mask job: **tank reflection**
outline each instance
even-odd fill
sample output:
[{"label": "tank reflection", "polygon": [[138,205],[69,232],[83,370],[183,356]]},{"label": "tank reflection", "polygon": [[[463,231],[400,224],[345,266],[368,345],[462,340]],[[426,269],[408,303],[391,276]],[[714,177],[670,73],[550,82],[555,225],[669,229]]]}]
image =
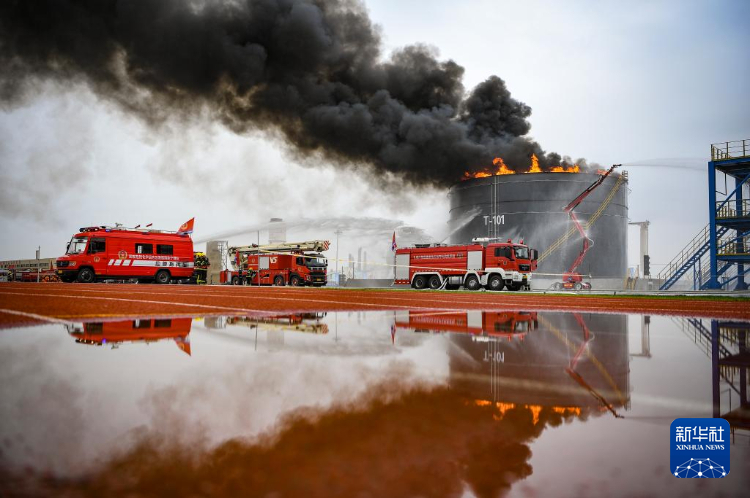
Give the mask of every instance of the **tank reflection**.
[{"label": "tank reflection", "polygon": [[395,329],[420,333],[447,333],[450,344],[450,383],[453,388],[475,399],[495,404],[502,409],[509,406],[527,406],[538,412],[543,407],[578,412],[582,408],[607,410],[620,417],[618,410],[629,406],[629,366],[627,328],[627,316],[593,315],[507,311],[494,312],[470,311],[459,313],[429,313],[409,311],[396,313]]},{"label": "tank reflection", "polygon": [[114,349],[125,343],[134,343],[141,342],[148,343],[172,339],[179,349],[190,356],[191,352],[189,337],[193,319],[189,318],[137,318],[139,319],[76,323],[66,326],[68,333],[75,338],[76,342],[81,344],[101,346],[108,345]]}]

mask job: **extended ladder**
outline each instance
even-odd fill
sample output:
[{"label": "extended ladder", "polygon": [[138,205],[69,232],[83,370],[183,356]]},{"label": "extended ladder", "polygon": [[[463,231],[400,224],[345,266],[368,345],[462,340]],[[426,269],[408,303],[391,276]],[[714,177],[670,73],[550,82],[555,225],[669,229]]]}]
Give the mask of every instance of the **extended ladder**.
[{"label": "extended ladder", "polygon": [[[627,179],[626,171],[622,173],[608,195],[599,207],[586,222],[582,223],[585,230],[589,230],[603,213],[614,198],[622,185]],[[540,263],[563,245],[571,236],[577,232],[575,226],[573,226],[543,252],[538,259],[538,263]]]}]

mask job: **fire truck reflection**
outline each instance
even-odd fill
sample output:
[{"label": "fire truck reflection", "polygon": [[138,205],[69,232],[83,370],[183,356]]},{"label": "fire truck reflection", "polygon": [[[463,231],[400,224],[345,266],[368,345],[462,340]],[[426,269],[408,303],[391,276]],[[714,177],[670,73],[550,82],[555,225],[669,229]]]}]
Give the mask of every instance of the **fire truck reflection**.
[{"label": "fire truck reflection", "polygon": [[328,325],[319,321],[327,315],[322,311],[320,313],[302,313],[271,317],[226,317],[226,325],[231,325],[246,326],[252,328],[260,326],[267,330],[274,330],[294,332],[301,332],[313,334],[328,334],[329,330]]},{"label": "fire truck reflection", "polygon": [[261,327],[265,330],[270,330],[282,332],[304,332],[310,334],[318,334],[323,335],[328,333],[328,325],[320,321],[328,314],[320,311],[320,313],[295,313],[287,315],[254,317],[250,316],[213,316],[205,318],[206,327],[210,329],[219,330],[232,325],[251,328],[251,329]]},{"label": "fire truck reflection", "polygon": [[77,343],[97,346],[110,345],[114,349],[125,343],[143,342],[148,343],[172,339],[179,349],[189,355],[191,354],[189,335],[191,330],[192,318],[140,318],[136,319],[98,322],[87,322],[65,326],[69,334],[74,337]]},{"label": "fire truck reflection", "polygon": [[538,327],[537,312],[505,311],[496,312],[482,311],[465,311],[463,312],[447,312],[426,313],[414,312],[396,313],[396,328],[410,328],[417,332],[447,332],[472,334],[478,336],[497,337],[522,340],[527,333]]}]

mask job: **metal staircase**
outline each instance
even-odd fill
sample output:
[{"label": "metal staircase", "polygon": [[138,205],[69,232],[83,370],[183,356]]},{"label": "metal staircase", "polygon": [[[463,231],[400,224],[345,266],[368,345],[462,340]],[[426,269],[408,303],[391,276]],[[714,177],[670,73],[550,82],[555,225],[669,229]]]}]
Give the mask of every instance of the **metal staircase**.
[{"label": "metal staircase", "polygon": [[[668,290],[691,269],[695,269],[694,273],[702,277],[704,272],[707,267],[710,275],[710,266],[706,264],[702,261],[704,255],[708,254],[710,243],[710,225],[707,225],[689,242],[677,256],[658,273],[657,279],[664,282],[660,287],[660,290]],[[728,227],[720,227],[716,234],[723,235],[728,231]],[[709,279],[706,276],[705,280],[699,277],[699,281],[705,281]]]}]

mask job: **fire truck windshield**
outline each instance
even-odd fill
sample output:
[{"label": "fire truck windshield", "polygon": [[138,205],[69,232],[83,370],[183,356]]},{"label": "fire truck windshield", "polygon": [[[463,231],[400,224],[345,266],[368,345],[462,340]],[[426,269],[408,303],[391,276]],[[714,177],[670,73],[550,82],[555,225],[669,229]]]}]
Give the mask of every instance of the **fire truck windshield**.
[{"label": "fire truck windshield", "polygon": [[527,247],[518,247],[517,245],[514,249],[515,258],[518,259],[529,259],[529,252]]},{"label": "fire truck windshield", "polygon": [[66,253],[70,255],[83,253],[85,251],[88,239],[87,237],[82,237],[78,238],[74,237],[71,240],[68,246]]},{"label": "fire truck windshield", "polygon": [[305,258],[306,262],[306,266],[311,267],[325,267],[326,265],[326,258],[322,257],[307,257],[309,258]]}]

